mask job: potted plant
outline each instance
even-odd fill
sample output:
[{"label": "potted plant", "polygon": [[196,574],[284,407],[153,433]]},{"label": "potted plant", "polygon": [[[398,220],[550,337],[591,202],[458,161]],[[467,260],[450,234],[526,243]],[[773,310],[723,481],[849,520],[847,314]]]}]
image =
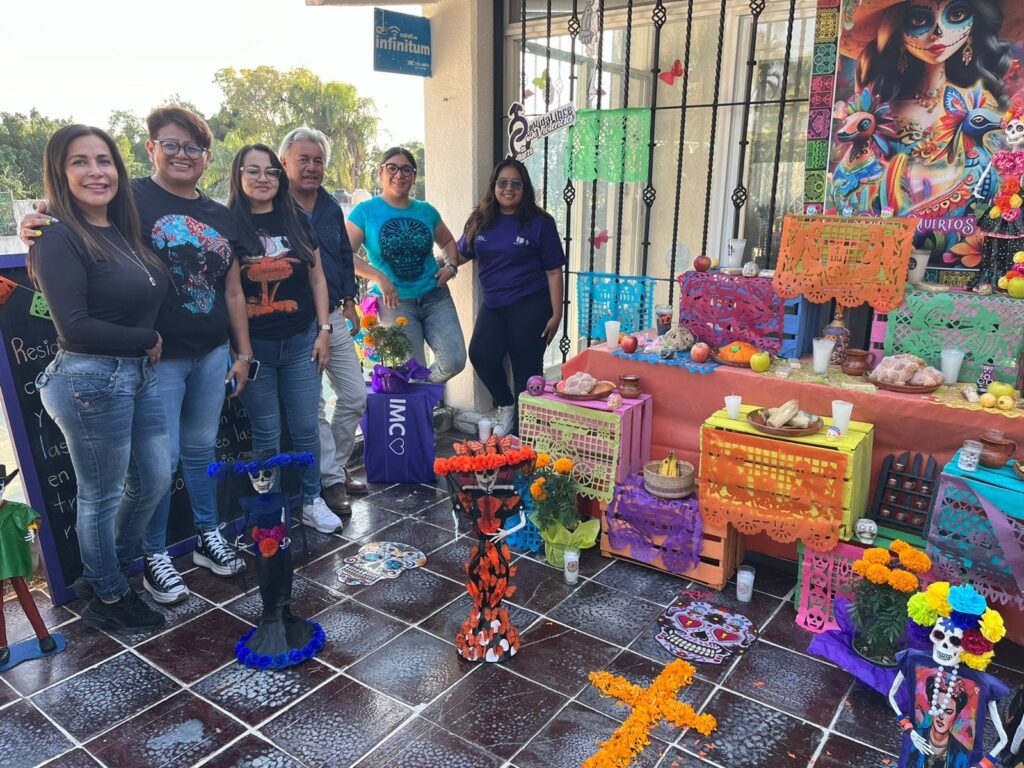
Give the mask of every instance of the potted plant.
[{"label": "potted plant", "polygon": [[576,505],[577,483],[572,474],[573,462],[570,458],[553,459],[548,453],[538,453],[536,464],[537,470],[529,491],[533,502],[533,512],[530,519],[536,526],[544,542],[546,561],[557,568],[564,567],[564,554],[567,549],[582,549],[595,546],[600,530],[600,521],[596,519],[582,520]]},{"label": "potted plant", "polygon": [[907,630],[907,606],[910,596],[918,590],[920,585],[919,575],[927,572],[933,567],[928,555],[897,539],[886,549],[877,547],[866,549],[861,558],[853,562],[852,570],[859,578],[854,587],[854,595],[850,613],[854,628],[853,648],[859,655],[880,666],[895,666],[897,652],[903,649]]},{"label": "potted plant", "polygon": [[393,326],[385,326],[380,323],[376,314],[363,314],[360,323],[360,332],[356,339],[363,349],[362,357],[375,363],[371,376],[371,384],[375,392],[398,394],[406,391],[410,381],[416,379],[425,379],[429,377],[429,370],[420,365],[412,356],[411,344],[404,330],[408,322],[404,316],[397,317]]}]

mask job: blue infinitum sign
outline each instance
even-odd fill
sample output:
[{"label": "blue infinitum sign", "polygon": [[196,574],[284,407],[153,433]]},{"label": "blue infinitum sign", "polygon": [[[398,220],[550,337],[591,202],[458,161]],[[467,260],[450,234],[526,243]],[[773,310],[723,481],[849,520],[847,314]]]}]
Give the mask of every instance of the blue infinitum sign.
[{"label": "blue infinitum sign", "polygon": [[431,76],[431,44],[429,19],[375,8],[374,13],[375,22],[374,31],[374,70],[379,71],[425,76]]}]

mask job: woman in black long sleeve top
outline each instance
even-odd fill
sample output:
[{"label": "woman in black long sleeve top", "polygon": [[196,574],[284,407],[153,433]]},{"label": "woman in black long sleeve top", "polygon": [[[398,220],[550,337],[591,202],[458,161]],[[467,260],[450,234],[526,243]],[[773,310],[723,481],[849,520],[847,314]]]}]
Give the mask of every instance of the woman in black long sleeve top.
[{"label": "woman in black long sleeve top", "polygon": [[131,633],[163,625],[163,617],[146,606],[126,581],[121,568],[133,559],[150,516],[170,483],[168,438],[163,407],[158,397],[153,367],[161,353],[161,338],[152,326],[168,284],[164,266],[141,243],[139,222],[123,162],[111,138],[100,129],[75,124],[58,130],[47,144],[44,161],[44,179],[48,210],[59,220],[29,251],[28,271],[44,293],[58,332],[59,352],[37,381],[43,405],[65,435],[77,482],[77,531],[86,584],[76,584],[78,591],[93,594],[83,612],[83,620],[94,627]]}]

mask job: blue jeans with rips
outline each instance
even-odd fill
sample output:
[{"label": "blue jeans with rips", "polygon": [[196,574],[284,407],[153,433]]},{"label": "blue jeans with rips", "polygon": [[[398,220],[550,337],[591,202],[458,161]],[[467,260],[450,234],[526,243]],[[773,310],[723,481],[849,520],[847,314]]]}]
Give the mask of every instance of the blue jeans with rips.
[{"label": "blue jeans with rips", "polygon": [[144,529],[171,481],[169,445],[164,409],[158,392],[155,371],[146,358],[105,357],[60,351],[36,382],[43,405],[64,434],[77,481],[77,533],[85,577],[101,600],[115,600],[130,589],[120,565],[137,554]]},{"label": "blue jeans with rips", "polygon": [[314,341],[318,332],[315,323],[305,330],[281,341],[251,338],[252,347],[260,366],[257,378],[249,382],[241,394],[252,427],[252,449],[258,456],[279,453],[281,442],[281,405],[285,412],[293,452],[311,452],[318,459],[311,465],[301,468],[301,481],[304,503],[320,495],[320,439],[318,414],[322,375],[317,371],[317,363],[311,360]]},{"label": "blue jeans with rips", "polygon": [[[207,468],[215,461],[215,447],[225,395],[224,379],[230,363],[228,345],[224,344],[197,358],[163,359],[157,365],[158,389],[165,411],[169,440],[172,477],[180,459],[183,479],[189,495],[195,528],[199,531],[212,531],[218,527],[218,512],[216,502],[216,481],[208,475]],[[167,491],[154,512],[143,541],[143,551],[147,554],[162,553],[166,548],[166,536],[172,490],[169,485]]]}]

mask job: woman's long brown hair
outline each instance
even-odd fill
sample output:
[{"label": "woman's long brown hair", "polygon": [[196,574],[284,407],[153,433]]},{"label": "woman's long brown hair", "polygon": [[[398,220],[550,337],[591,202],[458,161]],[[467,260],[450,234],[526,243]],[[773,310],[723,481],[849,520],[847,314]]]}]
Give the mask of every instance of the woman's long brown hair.
[{"label": "woman's long brown hair", "polygon": [[[116,145],[108,134],[101,129],[80,124],[71,124],[60,129],[48,140],[44,155],[44,189],[48,213],[67,226],[83,244],[86,259],[91,262],[111,259],[112,245],[100,237],[93,226],[86,219],[70,191],[65,167],[70,143],[84,136],[96,136],[106,144],[118,174],[118,188],[107,209],[108,220],[121,234],[129,245],[149,268],[166,272],[163,262],[142,242],[140,221],[132,193],[127,171]],[[35,281],[34,259],[36,247],[32,246],[26,262],[30,278]]]}]

